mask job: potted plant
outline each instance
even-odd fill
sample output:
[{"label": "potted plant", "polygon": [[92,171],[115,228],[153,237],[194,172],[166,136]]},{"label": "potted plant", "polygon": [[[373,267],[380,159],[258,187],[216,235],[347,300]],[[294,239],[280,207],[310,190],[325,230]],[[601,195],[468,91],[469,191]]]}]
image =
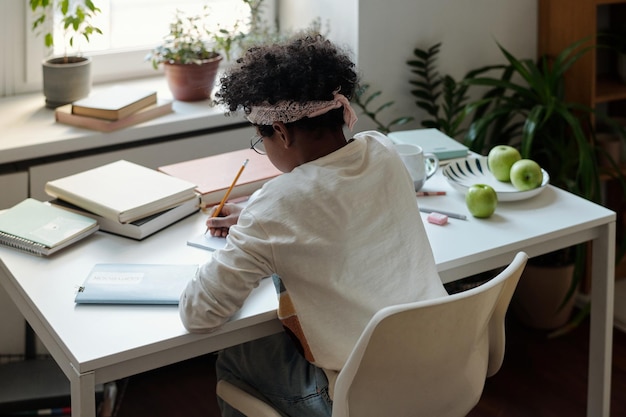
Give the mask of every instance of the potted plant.
[{"label": "potted plant", "polygon": [[472,78],[496,68],[492,65],[468,71],[462,80],[458,81],[450,75],[440,75],[436,68],[437,57],[440,51],[441,43],[437,43],[427,49],[413,48],[414,59],[407,61],[407,65],[411,68],[411,72],[418,77],[409,81],[413,88],[410,93],[415,97],[415,104],[426,113],[426,118],[422,119],[421,124],[424,128],[434,128],[451,137],[461,141],[466,131],[466,119],[472,111],[468,105],[469,101],[469,85],[464,83],[465,79]]},{"label": "potted plant", "polygon": [[[516,146],[524,158],[534,159],[549,173],[551,184],[601,204],[601,190],[599,158],[600,151],[592,129],[592,117],[619,129],[614,121],[593,109],[568,100],[565,96],[564,77],[567,71],[592,46],[585,46],[585,39],[571,45],[555,57],[540,57],[538,61],[516,58],[504,48],[498,45],[506,60],[505,64],[485,67],[469,72],[461,81],[433,76],[433,54],[438,53],[438,45],[426,51],[417,50],[418,60],[409,63],[420,77],[414,94],[418,98],[417,105],[426,111],[431,118],[422,123],[439,127],[452,126],[451,132],[475,152],[486,155],[494,145],[505,144]],[[512,307],[526,323],[539,328],[558,328],[570,320],[574,297],[585,269],[586,247],[579,245],[529,260],[524,277],[520,282]],[[469,86],[487,89],[478,99],[468,100],[467,93]],[[559,293],[550,295],[545,285],[548,281]],[[549,280],[534,277],[546,268]],[[530,296],[529,305],[520,297],[524,293]],[[540,306],[539,300],[550,301],[551,305]],[[623,185],[623,178],[618,170],[614,170]],[[548,313],[547,317],[539,316],[540,310]],[[556,282],[556,276],[562,276],[562,282]],[[466,120],[466,126],[457,123]],[[438,108],[440,99],[444,104]],[[463,104],[453,106],[449,103]]]},{"label": "potted plant", "polygon": [[46,101],[46,107],[53,108],[66,104],[87,96],[91,89],[92,80],[91,75],[91,59],[78,54],[69,55],[82,40],[89,42],[90,36],[97,33],[102,34],[101,30],[92,24],[92,20],[101,11],[92,0],[29,0],[29,5],[34,17],[31,30],[43,36],[44,44],[49,51],[54,45],[54,29],[52,19],[53,14],[60,13],[61,20],[58,24],[62,27],[64,38],[64,55],[60,57],[52,57],[44,60],[42,64],[43,74],[43,90]]},{"label": "potted plant", "polygon": [[170,24],[169,33],[164,37],[163,42],[152,50],[145,59],[150,61],[155,69],[163,65],[168,85],[175,99],[185,101],[194,101],[206,99],[210,97],[220,62],[225,58],[229,61],[231,49],[245,36],[240,29],[242,22],[237,22],[229,29],[221,27],[215,22],[211,22],[211,15],[209,7],[205,5],[201,13],[194,15],[185,15],[181,10],[177,10],[174,19]]},{"label": "potted plant", "polygon": [[[480,144],[483,153],[497,143],[506,143],[518,146],[523,157],[535,160],[550,173],[550,180],[553,185],[597,203],[602,204],[599,155],[599,145],[594,135],[592,118],[616,127],[616,123],[603,114],[583,105],[568,100],[565,95],[564,78],[568,69],[593,47],[587,44],[587,38],[570,45],[555,57],[542,56],[537,62],[529,59],[522,60],[515,57],[499,44],[500,49],[508,62],[502,66],[499,78],[483,76],[465,79],[466,84],[490,88],[483,98],[471,104],[478,116],[473,119],[465,137],[466,144]],[[557,273],[555,268],[567,268],[563,278],[567,282],[560,285],[562,291],[559,296],[552,296],[554,306],[545,309],[552,314],[542,322],[535,312],[539,295],[531,291],[541,281],[524,278],[520,281],[518,293],[512,305],[530,325],[543,328],[556,328],[565,324],[571,315],[564,307],[573,308],[573,296],[585,271],[586,247],[579,245],[532,259],[525,273],[526,278],[547,268],[547,276],[553,282]],[[530,295],[528,302],[520,298],[521,293]],[[616,169],[617,179],[623,183],[623,178]]]}]

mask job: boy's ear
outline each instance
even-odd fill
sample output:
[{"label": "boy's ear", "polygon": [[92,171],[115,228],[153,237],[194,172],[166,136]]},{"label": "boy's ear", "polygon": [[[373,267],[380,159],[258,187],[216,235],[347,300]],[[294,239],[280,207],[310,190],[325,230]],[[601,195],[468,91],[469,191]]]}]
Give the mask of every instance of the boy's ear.
[{"label": "boy's ear", "polygon": [[272,125],[278,140],[281,142],[282,146],[286,149],[290,147],[293,143],[294,139],[289,128],[282,122],[274,122]]}]

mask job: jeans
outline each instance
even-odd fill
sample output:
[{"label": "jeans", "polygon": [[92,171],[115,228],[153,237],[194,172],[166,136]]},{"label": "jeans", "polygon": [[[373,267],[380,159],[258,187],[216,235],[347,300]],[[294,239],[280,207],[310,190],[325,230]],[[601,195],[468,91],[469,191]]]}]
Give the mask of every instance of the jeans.
[{"label": "jeans", "polygon": [[[277,334],[228,348],[219,353],[216,364],[217,380],[225,380],[235,385],[242,386],[242,382],[253,388],[262,395],[263,399],[284,415],[291,417],[331,417],[332,403],[328,391],[328,381],[324,371],[308,362],[297,350],[293,342],[286,333],[282,332]],[[223,417],[238,417],[243,415],[218,398],[218,402]]]}]

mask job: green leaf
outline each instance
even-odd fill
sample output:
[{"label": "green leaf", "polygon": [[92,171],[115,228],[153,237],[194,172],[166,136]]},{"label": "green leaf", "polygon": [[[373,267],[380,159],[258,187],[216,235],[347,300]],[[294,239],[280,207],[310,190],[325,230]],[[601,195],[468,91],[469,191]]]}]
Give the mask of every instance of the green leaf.
[{"label": "green leaf", "polygon": [[365,106],[369,105],[370,103],[382,94],[382,92],[378,91],[379,92],[372,93],[366,100],[364,104],[365,104]]},{"label": "green leaf", "polygon": [[426,68],[427,64],[421,61],[414,60],[410,60],[406,63],[410,66],[421,68]]},{"label": "green leaf", "polygon": [[68,14],[70,3],[70,1],[68,0],[61,0],[59,3],[59,7],[61,11],[61,12],[64,16]]},{"label": "green leaf", "polygon": [[378,113],[390,107],[395,103],[391,102],[388,102],[379,106],[375,111],[375,113]]},{"label": "green leaf", "polygon": [[54,43],[53,41],[53,37],[51,33],[49,33],[45,35],[44,39],[44,43],[47,48],[52,47]]}]

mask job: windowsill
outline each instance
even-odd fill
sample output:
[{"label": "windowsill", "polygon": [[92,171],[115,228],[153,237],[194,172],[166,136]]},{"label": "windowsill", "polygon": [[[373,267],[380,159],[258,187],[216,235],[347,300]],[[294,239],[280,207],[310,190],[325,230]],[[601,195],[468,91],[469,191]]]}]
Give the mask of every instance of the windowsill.
[{"label": "windowsill", "polygon": [[[22,161],[132,142],[172,135],[204,130],[243,123],[242,117],[227,117],[221,108],[211,107],[209,100],[198,102],[186,102],[174,101],[173,106],[174,112],[150,121],[113,132],[106,133],[55,123],[54,110],[45,107],[43,93],[35,93],[0,99],[0,165]],[[156,90],[159,98],[173,99],[163,76],[137,80],[115,83],[115,85],[129,85]],[[94,86],[93,91],[105,88],[112,84]]]}]

